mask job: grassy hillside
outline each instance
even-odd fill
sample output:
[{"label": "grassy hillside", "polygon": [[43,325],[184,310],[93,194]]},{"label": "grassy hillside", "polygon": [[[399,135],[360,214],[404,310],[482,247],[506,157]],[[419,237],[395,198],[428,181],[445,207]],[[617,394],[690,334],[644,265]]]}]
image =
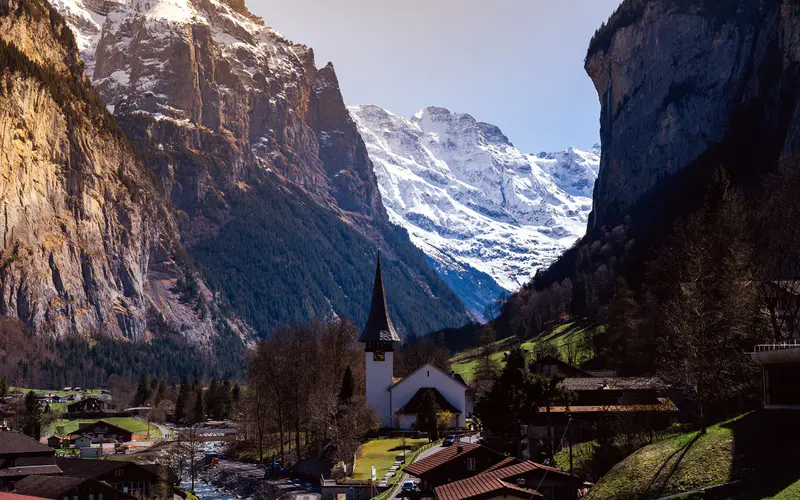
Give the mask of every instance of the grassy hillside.
[{"label": "grassy hillside", "polygon": [[[590,335],[596,326],[585,321],[576,321],[557,326],[544,332],[534,339],[524,343],[520,346],[527,351],[533,351],[538,344],[551,343],[558,351],[561,359],[574,358],[575,364],[579,365],[593,358],[594,354],[591,349]],[[473,348],[456,354],[451,359],[452,370],[461,375],[468,382],[473,381],[479,360],[480,348]],[[491,357],[504,367],[504,354],[513,347],[515,338],[508,338],[495,342],[493,346],[495,351]]]},{"label": "grassy hillside", "polygon": [[800,455],[799,439],[786,435],[784,422],[796,417],[767,412],[753,412],[710,427],[704,436],[698,432],[685,433],[642,448],[612,468],[589,493],[588,500],[603,500],[650,499],[733,482],[740,481],[729,493],[735,498],[747,499],[773,498],[780,499],[797,498],[800,491],[800,472],[793,466]]}]

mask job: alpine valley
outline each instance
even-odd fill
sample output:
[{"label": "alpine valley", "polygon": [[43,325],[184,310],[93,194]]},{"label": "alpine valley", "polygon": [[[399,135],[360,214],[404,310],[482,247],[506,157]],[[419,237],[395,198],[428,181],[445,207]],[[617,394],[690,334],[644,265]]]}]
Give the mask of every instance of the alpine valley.
[{"label": "alpine valley", "polygon": [[477,121],[471,116],[436,107],[422,109],[408,120],[375,106],[356,106],[350,108],[374,165],[382,199],[391,221],[407,230],[413,243],[425,252],[431,264],[452,289],[456,291],[474,316],[482,320],[486,306],[504,292],[514,292],[529,281],[537,269],[547,266],[584,234],[592,203],[591,197],[600,162],[599,145],[585,152],[573,148],[557,153],[525,154],[516,149],[498,127]]}]

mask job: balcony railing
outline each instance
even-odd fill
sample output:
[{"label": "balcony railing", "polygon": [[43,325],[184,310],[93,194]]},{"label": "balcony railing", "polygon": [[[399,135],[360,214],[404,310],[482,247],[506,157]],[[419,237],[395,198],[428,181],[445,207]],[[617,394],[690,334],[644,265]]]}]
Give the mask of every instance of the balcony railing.
[{"label": "balcony railing", "polygon": [[786,342],[767,344],[760,344],[755,346],[753,352],[762,352],[778,350],[792,348],[800,348],[800,339],[794,339]]}]

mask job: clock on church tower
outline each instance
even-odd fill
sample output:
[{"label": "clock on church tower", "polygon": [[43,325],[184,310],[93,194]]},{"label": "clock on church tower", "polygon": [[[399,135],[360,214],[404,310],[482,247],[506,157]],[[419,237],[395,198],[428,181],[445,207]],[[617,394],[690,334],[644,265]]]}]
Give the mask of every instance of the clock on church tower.
[{"label": "clock on church tower", "polygon": [[366,395],[368,403],[378,409],[379,416],[383,427],[391,426],[391,406],[389,388],[393,383],[393,353],[395,346],[401,342],[390,319],[384,290],[379,255],[377,266],[369,317],[358,341],[364,346],[366,358]]}]

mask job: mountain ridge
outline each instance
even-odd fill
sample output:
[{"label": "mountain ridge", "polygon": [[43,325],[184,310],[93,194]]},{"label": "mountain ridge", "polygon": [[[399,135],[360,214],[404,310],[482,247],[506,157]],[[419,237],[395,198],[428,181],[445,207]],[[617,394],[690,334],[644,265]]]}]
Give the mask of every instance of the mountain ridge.
[{"label": "mountain ridge", "polygon": [[410,118],[400,117],[375,105],[349,107],[365,141],[376,172],[382,199],[391,220],[408,231],[415,245],[424,251],[439,274],[460,296],[475,317],[482,318],[485,307],[503,293],[515,291],[540,267],[548,264],[583,234],[592,201],[583,194],[590,191],[599,162],[598,151],[583,152],[573,148],[564,152],[535,156],[519,152],[498,126],[475,120],[471,115],[451,112],[441,107],[425,107]]}]

